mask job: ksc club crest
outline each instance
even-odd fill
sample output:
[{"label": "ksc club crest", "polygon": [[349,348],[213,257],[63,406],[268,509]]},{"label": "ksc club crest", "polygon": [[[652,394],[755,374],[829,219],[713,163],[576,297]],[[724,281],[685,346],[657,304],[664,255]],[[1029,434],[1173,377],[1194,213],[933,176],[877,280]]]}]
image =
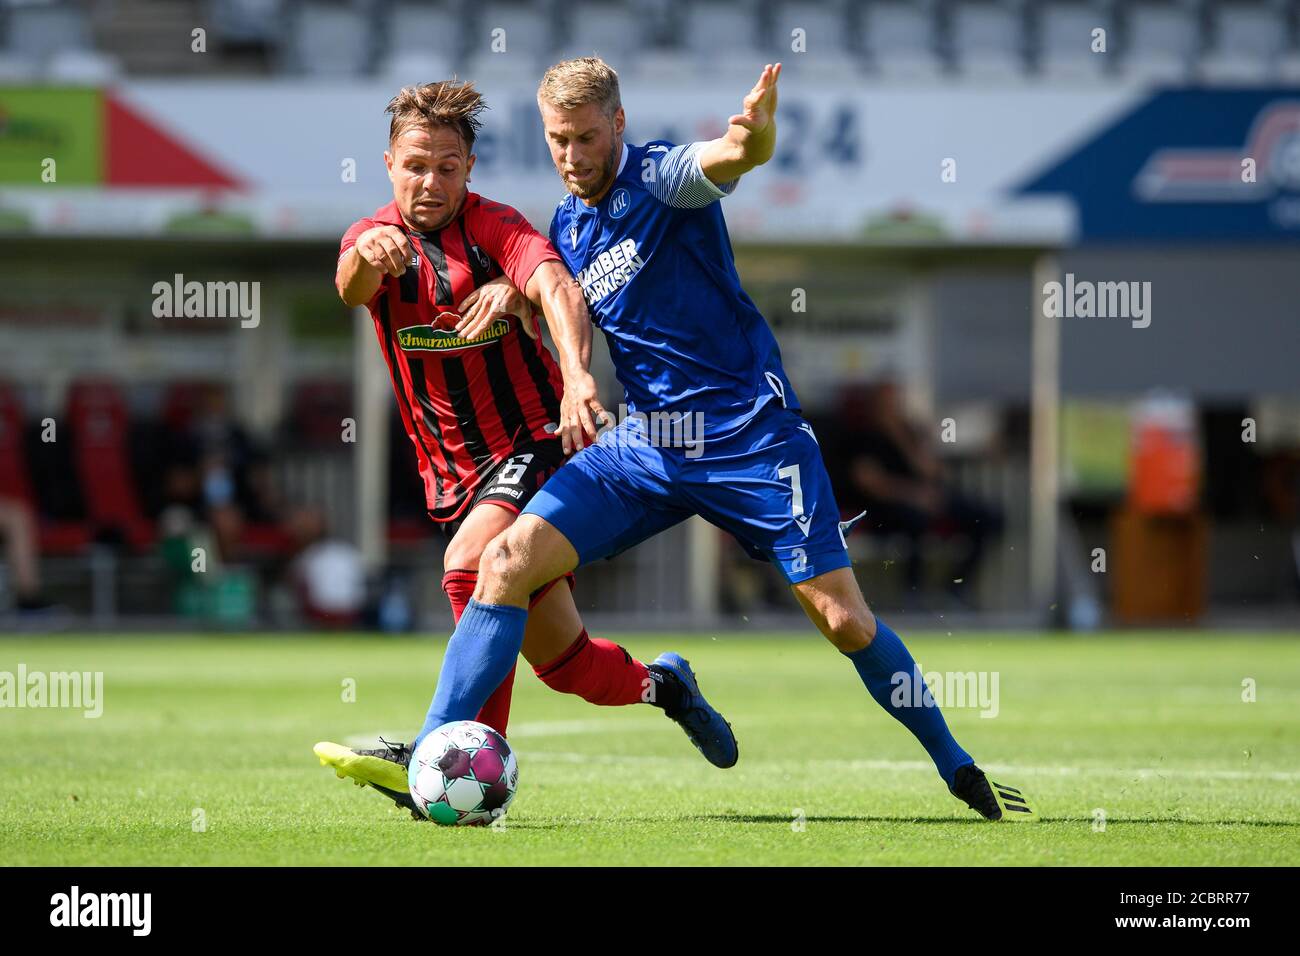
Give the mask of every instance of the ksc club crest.
[{"label": "ksc club crest", "polygon": [[608,209],[610,218],[616,220],[622,218],[626,213],[630,206],[630,196],[627,189],[620,187],[613,192],[610,198]]}]

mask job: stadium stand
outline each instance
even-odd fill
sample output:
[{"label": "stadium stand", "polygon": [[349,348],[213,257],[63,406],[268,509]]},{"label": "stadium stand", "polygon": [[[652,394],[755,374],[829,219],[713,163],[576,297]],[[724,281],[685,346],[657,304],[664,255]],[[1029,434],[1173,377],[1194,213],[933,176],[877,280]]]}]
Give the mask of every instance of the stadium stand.
[{"label": "stadium stand", "polygon": [[[881,79],[918,81],[952,74],[980,82],[1030,82],[1039,75],[1087,82],[1116,76],[1151,81],[1255,82],[1300,77],[1300,3],[1295,0],[942,0],[847,2],[843,0],[598,0],[523,2],[519,0],[403,0],[377,16],[374,0],[135,0],[96,4],[76,0],[0,0],[0,79],[51,78],[96,83],[122,75],[281,74],[327,77],[382,75],[399,81],[453,73],[510,80],[532,74],[543,61],[595,52],[648,79],[693,69],[712,76],[750,68],[753,60],[783,57],[804,74],[850,79],[864,70]],[[1096,29],[1106,29],[1106,57],[1096,57],[1090,46]],[[206,31],[206,56],[191,51],[191,32],[200,27]],[[791,52],[792,29],[804,30],[806,61]]]}]

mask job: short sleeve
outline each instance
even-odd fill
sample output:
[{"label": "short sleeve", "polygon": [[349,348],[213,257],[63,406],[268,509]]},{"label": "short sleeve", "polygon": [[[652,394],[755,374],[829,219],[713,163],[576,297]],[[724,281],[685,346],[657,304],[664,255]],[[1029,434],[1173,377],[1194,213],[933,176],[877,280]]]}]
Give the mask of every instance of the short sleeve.
[{"label": "short sleeve", "polygon": [[376,225],[375,219],[365,218],[351,225],[343,236],[340,244],[339,259],[354,247],[361,234]]},{"label": "short sleeve", "polygon": [[705,144],[701,141],[682,145],[653,144],[646,147],[646,158],[654,162],[655,176],[645,186],[658,200],[674,208],[693,209],[702,208],[735,191],[739,178],[720,186],[712,182],[703,171],[700,162],[700,153]]},{"label": "short sleeve", "polygon": [[549,240],[532,227],[524,216],[512,207],[480,198],[472,228],[475,237],[482,247],[500,266],[506,275],[519,290],[524,291],[536,268],[549,259],[559,261],[560,257]]}]

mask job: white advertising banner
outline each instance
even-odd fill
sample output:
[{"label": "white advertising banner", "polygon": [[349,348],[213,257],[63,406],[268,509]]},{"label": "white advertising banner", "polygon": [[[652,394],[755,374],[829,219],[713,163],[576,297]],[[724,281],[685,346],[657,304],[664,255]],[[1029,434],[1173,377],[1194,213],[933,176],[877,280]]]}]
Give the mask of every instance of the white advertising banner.
[{"label": "white advertising banner", "polygon": [[[965,241],[1069,241],[1076,225],[1072,203],[1058,196],[1015,197],[1011,189],[1135,103],[1141,89],[1105,86],[1060,89],[1020,86],[998,89],[959,87],[859,89],[783,81],[779,111],[779,148],[771,163],[750,174],[726,204],[729,226],[737,238],[779,242],[851,241],[882,230],[910,230],[917,236]],[[329,238],[391,198],[382,158],[389,123],[383,109],[396,89],[380,82],[129,82],[104,92],[136,121],[221,173],[226,184],[149,186],[148,155],[125,159],[141,166],[126,185],[67,187],[6,183],[2,206],[25,213],[34,231],[151,235],[174,229],[177,218],[217,212],[238,216],[263,236]],[[543,231],[563,191],[549,159],[530,87],[505,88],[488,83],[482,86],[489,105],[470,189],[518,207]],[[623,90],[630,142],[663,139],[681,142],[718,136],[746,90],[660,84],[655,90],[631,85]]]}]

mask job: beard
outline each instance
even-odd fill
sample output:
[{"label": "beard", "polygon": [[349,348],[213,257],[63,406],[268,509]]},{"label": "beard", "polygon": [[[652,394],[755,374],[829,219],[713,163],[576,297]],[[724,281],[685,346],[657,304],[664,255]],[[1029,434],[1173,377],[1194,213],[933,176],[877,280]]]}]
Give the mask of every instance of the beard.
[{"label": "beard", "polygon": [[591,199],[601,194],[608,186],[614,177],[615,171],[615,164],[621,151],[621,144],[616,140],[612,146],[611,151],[604,164],[594,170],[595,174],[588,182],[578,183],[572,182],[566,176],[563,180],[568,191],[578,198],[584,200]]}]

